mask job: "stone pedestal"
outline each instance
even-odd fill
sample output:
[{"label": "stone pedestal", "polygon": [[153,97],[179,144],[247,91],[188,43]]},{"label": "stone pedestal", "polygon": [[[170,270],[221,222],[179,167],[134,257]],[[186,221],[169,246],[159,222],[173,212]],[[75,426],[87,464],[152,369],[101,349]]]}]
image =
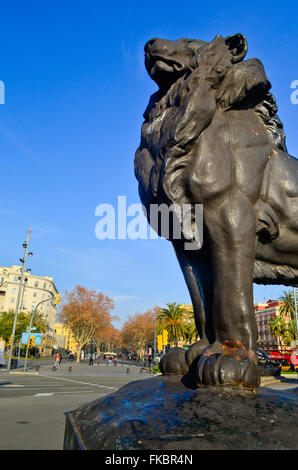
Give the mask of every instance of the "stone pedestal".
[{"label": "stone pedestal", "polygon": [[75,410],[66,414],[66,423],[64,443],[64,449],[99,450],[203,450],[229,449],[234,450],[251,450],[255,449],[290,450],[298,449],[297,425],[298,421],[298,388],[287,392],[274,392],[261,387],[254,393],[238,389],[201,386],[196,389],[189,389],[183,383],[181,376],[157,376],[155,377],[130,383],[114,393],[82,406]]}]

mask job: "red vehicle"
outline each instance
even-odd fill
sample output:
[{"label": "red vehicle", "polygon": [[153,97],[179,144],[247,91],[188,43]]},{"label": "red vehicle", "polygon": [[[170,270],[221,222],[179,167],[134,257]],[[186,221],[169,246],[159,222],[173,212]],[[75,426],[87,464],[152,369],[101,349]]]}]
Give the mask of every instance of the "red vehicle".
[{"label": "red vehicle", "polygon": [[291,359],[292,350],[290,349],[284,350],[267,350],[266,353],[268,354],[269,358],[273,360],[278,361],[284,366],[291,365],[290,357]]}]

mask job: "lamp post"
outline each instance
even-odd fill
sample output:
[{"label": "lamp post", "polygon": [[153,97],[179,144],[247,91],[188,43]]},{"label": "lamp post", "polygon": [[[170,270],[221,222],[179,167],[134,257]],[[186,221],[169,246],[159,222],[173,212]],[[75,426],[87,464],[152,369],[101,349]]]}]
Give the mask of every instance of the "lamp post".
[{"label": "lamp post", "polygon": [[[20,260],[22,263],[21,271],[21,275],[18,293],[16,306],[13,327],[12,331],[11,340],[7,369],[10,370],[11,366],[12,352],[13,352],[14,342],[15,333],[17,321],[18,312],[19,310],[21,297],[24,278],[25,272],[25,267],[26,261],[29,242],[31,230],[30,226],[27,233],[27,237],[26,242],[23,243],[24,253],[24,257]],[[33,253],[29,252],[27,256],[33,256]]]}]

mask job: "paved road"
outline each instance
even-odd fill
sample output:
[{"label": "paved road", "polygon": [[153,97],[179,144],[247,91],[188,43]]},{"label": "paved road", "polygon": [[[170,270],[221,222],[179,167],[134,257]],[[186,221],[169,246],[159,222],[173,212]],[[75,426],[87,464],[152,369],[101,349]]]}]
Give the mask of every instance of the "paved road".
[{"label": "paved road", "polygon": [[[141,368],[136,365],[130,365],[128,370],[127,364],[117,366],[102,364],[92,366],[64,361],[58,370],[53,371],[53,361],[39,361],[40,369],[38,375],[29,375],[35,373],[36,362],[31,361],[29,374],[24,375],[22,369],[9,372],[5,370],[0,370],[0,450],[62,450],[63,443],[65,420],[64,413],[75,409],[81,405],[112,393],[130,381],[149,379],[152,375],[144,371],[140,373]],[[268,385],[267,387],[277,391],[297,388],[298,381],[293,379]]]},{"label": "paved road", "polygon": [[[1,369],[0,376],[0,450],[57,450],[62,449],[65,423],[65,417],[64,413],[72,410],[83,404],[114,392],[122,386],[132,381],[145,379],[151,376],[148,372],[140,373],[140,367],[130,365],[128,374],[127,365],[114,367],[115,366],[98,365],[90,366],[83,364],[69,363],[65,361],[57,371],[52,370],[53,362],[40,362],[39,375],[28,375],[35,372],[35,367],[26,375],[20,370],[5,371]],[[67,370],[72,366],[72,371]]]}]

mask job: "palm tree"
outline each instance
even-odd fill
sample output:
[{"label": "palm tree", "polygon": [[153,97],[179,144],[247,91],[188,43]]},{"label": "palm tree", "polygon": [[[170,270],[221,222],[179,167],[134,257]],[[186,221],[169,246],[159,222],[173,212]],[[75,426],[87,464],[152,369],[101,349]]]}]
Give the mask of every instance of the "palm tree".
[{"label": "palm tree", "polygon": [[295,339],[297,339],[297,333],[296,324],[295,320],[291,320],[286,326],[285,333],[284,331],[284,336],[283,340],[286,345],[289,346],[290,346]]},{"label": "palm tree", "polygon": [[186,338],[187,343],[191,344],[195,341],[197,341],[199,335],[194,322],[192,319],[192,322],[186,325],[185,340]]},{"label": "palm tree", "polygon": [[187,327],[184,315],[185,311],[181,304],[176,304],[176,302],[171,303],[167,303],[167,308],[162,309],[158,315],[159,324],[158,327],[159,331],[166,329],[168,332],[169,338],[169,342],[175,344],[173,345],[178,346],[178,340],[181,338],[185,338],[187,329]]},{"label": "palm tree", "polygon": [[279,300],[281,300],[283,303],[279,308],[280,313],[284,318],[289,317],[293,320],[295,312],[294,303],[294,296],[292,291],[284,291],[283,295],[281,296]]},{"label": "palm tree", "polygon": [[286,326],[284,318],[280,316],[278,316],[274,319],[275,318],[271,317],[270,322],[270,331],[272,335],[278,338],[280,347],[281,347],[282,342],[281,341],[281,337],[285,334],[286,328]]}]

